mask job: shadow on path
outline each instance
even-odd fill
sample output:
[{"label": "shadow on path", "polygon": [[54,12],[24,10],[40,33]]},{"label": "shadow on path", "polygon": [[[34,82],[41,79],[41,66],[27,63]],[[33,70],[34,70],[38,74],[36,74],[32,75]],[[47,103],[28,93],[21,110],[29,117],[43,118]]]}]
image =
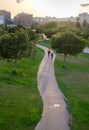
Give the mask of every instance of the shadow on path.
[{"label": "shadow on path", "polygon": [[43,103],[44,107],[43,105],[43,110],[42,117],[40,121],[37,125],[35,129],[36,130],[69,130],[68,121],[69,121],[69,117],[67,109],[67,106],[64,100],[64,96],[63,95],[58,87],[55,77],[54,72],[54,64],[55,54],[53,59],[52,60],[49,56],[48,58],[47,52],[47,48],[40,45],[36,45],[41,48],[45,51],[45,55],[41,63],[39,68],[37,80],[38,80],[38,86],[40,93],[42,97]]}]

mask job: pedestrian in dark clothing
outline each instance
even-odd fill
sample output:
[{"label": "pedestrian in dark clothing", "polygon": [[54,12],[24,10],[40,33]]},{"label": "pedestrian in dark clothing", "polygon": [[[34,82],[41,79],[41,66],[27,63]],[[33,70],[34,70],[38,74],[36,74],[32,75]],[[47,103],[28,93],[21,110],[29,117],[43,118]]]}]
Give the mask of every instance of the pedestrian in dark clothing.
[{"label": "pedestrian in dark clothing", "polygon": [[53,59],[54,53],[55,52],[51,51],[51,59]]}]

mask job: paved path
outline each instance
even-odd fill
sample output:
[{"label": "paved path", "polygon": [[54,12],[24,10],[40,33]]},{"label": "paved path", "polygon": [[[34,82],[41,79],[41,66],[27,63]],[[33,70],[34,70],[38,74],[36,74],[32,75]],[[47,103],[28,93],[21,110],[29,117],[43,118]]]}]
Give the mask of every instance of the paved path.
[{"label": "paved path", "polygon": [[89,53],[89,48],[87,47],[85,47],[83,51],[83,52],[88,53]]},{"label": "paved path", "polygon": [[41,63],[39,68],[37,80],[38,80],[38,87],[43,100],[43,105],[44,103],[42,117],[40,121],[36,127],[35,130],[69,130],[68,122],[68,118],[69,118],[66,104],[64,100],[64,96],[63,95],[59,89],[57,85],[57,84],[54,73],[54,63],[55,55],[53,60],[52,61],[50,57],[48,58],[47,52],[47,48],[39,45],[36,45],[39,47],[43,49],[44,51],[45,49],[45,55]]}]

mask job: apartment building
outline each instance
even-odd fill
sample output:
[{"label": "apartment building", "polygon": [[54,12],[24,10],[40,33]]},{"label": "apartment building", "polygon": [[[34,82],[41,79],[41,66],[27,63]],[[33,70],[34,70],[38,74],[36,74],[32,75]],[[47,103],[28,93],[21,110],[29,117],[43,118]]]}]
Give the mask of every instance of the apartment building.
[{"label": "apartment building", "polygon": [[3,25],[4,23],[4,21],[3,16],[0,16],[0,25]]},{"label": "apartment building", "polygon": [[31,14],[24,13],[21,13],[17,14],[14,18],[14,23],[17,25],[22,25],[26,27],[31,27],[32,23],[33,15]]},{"label": "apartment building", "polygon": [[11,13],[8,11],[4,10],[0,10],[0,16],[1,18],[0,19],[3,19],[3,23],[8,24],[11,20]]},{"label": "apartment building", "polygon": [[87,13],[81,13],[80,15],[79,13],[79,19],[82,26],[83,23],[85,19],[86,21],[89,25],[89,14]]}]

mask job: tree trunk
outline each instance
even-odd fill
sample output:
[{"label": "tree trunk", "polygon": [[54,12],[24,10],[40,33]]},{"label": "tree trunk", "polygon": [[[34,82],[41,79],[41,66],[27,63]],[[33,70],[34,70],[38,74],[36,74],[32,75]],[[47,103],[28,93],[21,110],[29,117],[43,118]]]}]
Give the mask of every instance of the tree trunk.
[{"label": "tree trunk", "polygon": [[14,71],[16,74],[16,67],[17,59],[15,57],[14,62]]}]

